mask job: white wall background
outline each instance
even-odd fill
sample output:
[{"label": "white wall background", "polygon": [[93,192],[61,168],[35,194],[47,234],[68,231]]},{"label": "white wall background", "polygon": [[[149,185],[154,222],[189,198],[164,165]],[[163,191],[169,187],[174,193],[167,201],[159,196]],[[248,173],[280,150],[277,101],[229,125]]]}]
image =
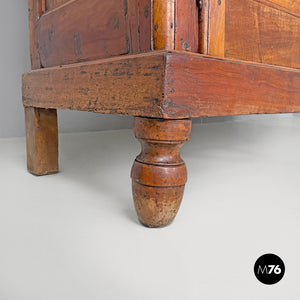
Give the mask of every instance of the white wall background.
[{"label": "white wall background", "polygon": [[[0,100],[0,138],[22,136],[25,134],[24,116],[21,98],[21,74],[30,70],[29,45],[28,20],[27,17],[27,0],[0,0],[0,34],[1,38],[0,55],[0,89],[1,93]],[[60,132],[90,131],[127,128],[131,128],[133,119],[127,116],[105,115],[95,114],[86,112],[68,111],[58,111],[59,128]],[[249,117],[232,117],[220,118],[198,119],[194,122],[224,121],[228,119],[250,118]],[[278,118],[280,115],[273,115],[266,118]],[[260,116],[260,118],[265,118],[266,116]],[[292,118],[292,115],[287,116]]]}]

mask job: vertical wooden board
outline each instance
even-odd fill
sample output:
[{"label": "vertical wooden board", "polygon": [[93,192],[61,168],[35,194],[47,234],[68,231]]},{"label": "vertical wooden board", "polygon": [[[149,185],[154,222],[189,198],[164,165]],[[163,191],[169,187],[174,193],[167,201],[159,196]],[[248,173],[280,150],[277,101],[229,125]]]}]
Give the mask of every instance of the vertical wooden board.
[{"label": "vertical wooden board", "polygon": [[261,3],[254,1],[227,0],[226,11],[226,28],[225,51],[225,57],[229,57],[269,64],[300,68],[300,17]]},{"label": "vertical wooden board", "polygon": [[139,0],[139,31],[138,29],[139,35],[139,49],[141,52],[144,51],[152,50],[152,21],[153,17],[152,12],[152,1],[150,0]]},{"label": "vertical wooden board", "polygon": [[127,0],[126,5],[126,24],[128,32],[129,32],[128,37],[130,39],[129,43],[130,47],[130,53],[137,53],[149,50],[151,50],[151,29],[152,25],[151,4],[151,0]]},{"label": "vertical wooden board", "polygon": [[153,44],[154,50],[174,50],[175,46],[175,0],[153,0]]},{"label": "vertical wooden board", "polygon": [[224,57],[225,51],[225,20],[226,2],[229,0],[210,0],[209,9],[209,13],[208,42],[208,55]]},{"label": "vertical wooden board", "polygon": [[210,0],[199,0],[199,48],[199,52],[202,54],[208,55],[208,46],[209,26],[209,12]]},{"label": "vertical wooden board", "polygon": [[196,0],[177,0],[176,5],[175,37],[175,49],[178,50],[188,51],[195,52],[199,52],[199,7]]},{"label": "vertical wooden board", "polygon": [[40,59],[37,46],[37,37],[36,24],[39,18],[42,13],[43,6],[42,5],[42,1],[40,0],[28,0],[28,6],[29,24],[29,28],[30,48],[31,68],[36,69],[40,68]]}]

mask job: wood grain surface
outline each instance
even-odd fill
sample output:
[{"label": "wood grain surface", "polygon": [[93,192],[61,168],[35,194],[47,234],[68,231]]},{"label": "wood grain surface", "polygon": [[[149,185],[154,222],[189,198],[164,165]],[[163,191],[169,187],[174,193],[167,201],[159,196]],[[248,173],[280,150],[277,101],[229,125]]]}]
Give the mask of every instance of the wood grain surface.
[{"label": "wood grain surface", "polygon": [[167,0],[169,1],[161,0],[153,0],[153,44],[154,50],[164,50],[162,49],[170,50],[174,50],[175,44],[175,0]]},{"label": "wood grain surface", "polygon": [[27,146],[27,165],[28,171],[36,175],[45,175],[58,172],[58,142],[57,113],[55,109],[42,109],[30,107],[25,107],[26,136]]},{"label": "wood grain surface", "polygon": [[299,1],[277,0],[203,0],[203,6],[200,18],[200,53],[216,56],[232,58],[269,64],[298,68],[300,67],[300,3]]},{"label": "wood grain surface", "polygon": [[61,5],[68,2],[75,1],[73,0],[43,0],[46,1],[46,10],[51,10],[55,8],[60,6]]},{"label": "wood grain surface", "polygon": [[39,54],[37,44],[38,38],[37,34],[36,25],[41,14],[42,14],[43,8],[43,1],[41,0],[28,0],[28,6],[29,28],[30,50],[31,66],[32,69],[37,69],[41,67]]},{"label": "wood grain surface", "polygon": [[268,65],[251,63],[226,59],[207,57],[195,54],[174,54],[172,55],[167,55],[166,80],[164,106],[164,113],[169,117],[182,116],[187,117],[210,116],[240,115],[246,114],[296,112],[300,112],[300,70],[289,68],[277,67]]},{"label": "wood grain surface", "polygon": [[159,53],[153,53],[127,56],[65,66],[49,68],[42,70],[34,71],[23,76],[23,102],[25,106],[43,107],[50,108],[80,110],[84,110],[102,113],[123,114],[137,115],[141,114],[145,114],[149,116],[163,116],[159,105],[162,101],[163,93],[164,59],[164,55]]},{"label": "wood grain surface", "polygon": [[42,67],[48,67],[61,65],[131,53],[135,53],[147,50],[151,50],[151,0],[104,0],[100,1],[96,0],[78,0],[71,1],[60,7],[42,15],[37,24],[38,48]]},{"label": "wood grain surface", "polygon": [[[26,138],[27,160],[27,167],[29,172],[38,175],[42,175],[54,173],[58,171],[58,140],[57,117],[56,109],[48,110],[43,108],[25,107]],[[41,0],[28,0],[29,18],[30,46],[31,66],[33,70],[41,68],[40,59],[37,46],[37,34],[36,27],[39,18],[45,8],[45,2]]]},{"label": "wood grain surface", "polygon": [[84,110],[102,113],[128,114],[138,116],[176,119],[205,116],[216,116],[267,113],[300,112],[300,70],[227,59],[216,58],[187,52],[181,53],[166,51],[157,51],[143,54],[114,58],[92,62],[34,71],[23,75],[23,102],[25,106],[43,107],[50,108]]},{"label": "wood grain surface", "polygon": [[134,124],[134,133],[136,138],[140,141],[142,148],[140,155],[138,155],[133,165],[131,173],[134,203],[140,222],[149,227],[158,227],[165,226],[171,223],[175,217],[179,208],[183,195],[185,184],[187,180],[187,172],[185,164],[180,155],[180,150],[182,146],[189,138],[191,131],[191,120],[168,120],[143,118],[137,117]]},{"label": "wood grain surface", "polygon": [[175,27],[175,49],[178,50],[194,52],[199,52],[199,9],[198,5],[199,1],[191,0],[176,0]]},{"label": "wood grain surface", "polygon": [[[237,0],[226,0],[226,28],[225,51],[225,57],[230,57],[252,61],[291,67],[300,68],[300,14],[295,11],[292,13],[271,5],[268,1],[253,1],[247,0],[243,1]],[[299,1],[276,1],[282,4],[286,3],[298,3],[299,7]]]}]

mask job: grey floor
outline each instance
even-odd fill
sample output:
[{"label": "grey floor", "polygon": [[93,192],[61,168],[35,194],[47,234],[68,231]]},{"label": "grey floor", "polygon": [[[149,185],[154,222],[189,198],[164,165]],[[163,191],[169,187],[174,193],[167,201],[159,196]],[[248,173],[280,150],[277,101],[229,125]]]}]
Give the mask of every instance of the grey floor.
[{"label": "grey floor", "polygon": [[[12,300],[141,299],[190,299],[213,300],[220,299],[291,300],[300,298],[300,203],[299,199],[300,145],[300,118],[264,118],[254,117],[245,120],[200,124],[195,124],[190,142],[183,148],[182,155],[188,165],[189,179],[180,212],[172,225],[162,229],[146,229],[139,224],[132,203],[129,173],[134,157],[138,154],[139,145],[129,130],[76,134],[65,134],[60,136],[60,158],[61,170],[59,174],[43,177],[36,177],[26,173],[25,156],[25,139],[0,139],[0,300]],[[264,285],[257,281],[253,273],[254,261],[261,255],[270,252],[277,254],[285,261],[286,274],[278,284],[271,286]]]}]

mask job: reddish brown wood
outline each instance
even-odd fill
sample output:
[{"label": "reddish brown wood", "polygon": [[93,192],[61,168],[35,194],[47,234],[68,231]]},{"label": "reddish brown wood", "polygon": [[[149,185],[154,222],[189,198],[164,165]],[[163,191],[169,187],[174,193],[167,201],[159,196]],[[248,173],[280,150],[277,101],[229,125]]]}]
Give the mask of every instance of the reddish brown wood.
[{"label": "reddish brown wood", "polygon": [[210,4],[209,0],[198,0],[199,10],[199,52],[202,54],[208,54],[208,46],[209,40],[208,42],[209,34],[209,14]]},{"label": "reddish brown wood", "polygon": [[259,3],[275,8],[275,9],[283,11],[293,15],[300,15],[300,3],[299,1],[281,0],[252,0],[258,3]]},{"label": "reddish brown wood", "polygon": [[201,53],[216,56],[232,58],[290,67],[299,68],[300,64],[300,1],[276,0],[203,0],[203,5],[201,17],[200,35]]},{"label": "reddish brown wood", "polygon": [[198,54],[162,52],[152,53],[121,57],[81,64],[34,71],[23,76],[23,102],[25,106],[43,107],[65,109],[85,110],[103,113],[112,113],[161,118],[176,119],[205,116],[215,116],[262,113],[300,112],[300,70],[285,68],[225,59],[218,59]]},{"label": "reddish brown wood", "polygon": [[[55,109],[49,110],[43,108],[25,107],[26,138],[27,150],[27,165],[30,172],[37,175],[43,175],[58,172],[58,140],[57,117],[57,113]],[[29,0],[28,3],[29,12],[30,38],[30,45],[31,63],[32,69],[40,69],[40,60],[36,43],[37,43],[36,26],[39,17],[45,8],[44,1],[38,0]]]},{"label": "reddish brown wood", "polygon": [[175,46],[175,0],[153,0],[153,44],[155,50],[161,50],[165,49],[170,50],[174,50]]},{"label": "reddish brown wood", "polygon": [[171,223],[175,217],[179,208],[182,198],[187,177],[186,165],[180,156],[180,148],[189,138],[191,130],[191,120],[167,120],[135,117],[134,132],[136,138],[140,141],[142,148],[141,153],[135,160],[131,173],[134,203],[140,222],[149,227],[158,227],[165,226]]},{"label": "reddish brown wood", "polygon": [[167,56],[165,80],[166,84],[165,89],[164,108],[163,113],[170,118],[208,116],[219,116],[248,114],[269,113],[300,112],[300,70],[288,68],[278,67],[225,59],[220,59],[194,54],[171,54]]},{"label": "reddish brown wood", "polygon": [[83,61],[91,60],[130,53],[135,53],[151,49],[151,0],[104,0],[100,1],[96,0],[77,0],[71,1],[62,6],[43,15],[38,22],[38,48],[42,66],[47,67],[73,63]]},{"label": "reddish brown wood", "polygon": [[[207,48],[208,46],[207,53],[208,55],[224,57],[225,51],[225,25],[226,15],[225,10],[228,0],[209,0],[210,4],[209,5],[209,11],[208,20],[209,24],[208,27],[209,31],[207,33],[208,37],[204,37],[207,39]],[[233,17],[228,15],[227,17]]]},{"label": "reddish brown wood", "polygon": [[[154,227],[167,225],[174,219],[181,201],[187,176],[185,165],[180,156],[180,148],[189,138],[191,127],[190,117],[261,113],[300,112],[300,71],[296,70],[193,54],[173,52],[174,49],[192,52],[201,51],[206,54],[295,67],[299,67],[300,7],[297,1],[275,0],[113,0],[29,0],[32,69],[38,69],[23,76],[23,103],[25,107],[28,163],[28,170],[40,176],[58,171],[57,134],[57,120],[56,109],[86,110],[102,113],[138,115],[135,121],[135,134],[142,146],[141,154],[136,158],[131,172],[134,202],[140,221],[147,226]],[[158,49],[171,50],[137,55],[123,55]],[[110,59],[95,59],[118,56]],[[88,60],[92,62],[77,63]],[[77,64],[60,67],[72,63]]]},{"label": "reddish brown wood", "polygon": [[125,56],[103,60],[60,67],[50,68],[29,73],[23,76],[23,102],[25,106],[44,107],[62,109],[84,110],[102,113],[139,115],[144,114],[151,117],[163,116],[159,103],[162,103],[164,77],[164,64],[165,58],[163,54],[155,53],[149,53],[130,56]]},{"label": "reddish brown wood", "polygon": [[118,0],[106,0],[102,1],[94,0],[76,0],[67,5],[43,15],[40,19],[38,25],[38,47],[42,66],[46,67],[86,60],[90,60],[109,56],[125,54],[129,52],[129,41],[127,35],[125,24],[125,2]]},{"label": "reddish brown wood", "polygon": [[152,49],[152,38],[151,34],[152,28],[152,17],[151,0],[127,0],[126,9],[126,18],[127,34],[129,41],[130,53],[137,53],[145,51],[148,51]]},{"label": "reddish brown wood", "polygon": [[175,26],[175,49],[178,50],[188,51],[195,52],[199,52],[199,1],[193,0],[177,0],[176,3]]},{"label": "reddish brown wood", "polygon": [[[225,51],[225,57],[232,57],[234,58],[276,65],[300,68],[300,12],[295,8],[300,7],[299,1],[275,0],[271,1],[263,0],[246,0],[242,1],[238,0],[226,0],[226,18]],[[283,6],[275,5],[277,3]],[[211,22],[215,22],[212,18]]]},{"label": "reddish brown wood", "polygon": [[73,0],[44,0],[46,4],[46,10],[51,10],[55,8],[60,6],[61,5],[71,1],[75,1]]},{"label": "reddish brown wood", "polygon": [[32,69],[36,69],[40,68],[40,59],[37,47],[37,40],[38,40],[37,36],[36,25],[39,18],[42,13],[43,7],[42,0],[28,0],[28,4],[29,26],[30,48],[31,65]]},{"label": "reddish brown wood", "polygon": [[45,175],[58,172],[58,142],[57,115],[56,110],[50,109],[40,109],[29,107],[25,108],[26,129],[27,151],[27,163],[28,171],[36,175]]}]

